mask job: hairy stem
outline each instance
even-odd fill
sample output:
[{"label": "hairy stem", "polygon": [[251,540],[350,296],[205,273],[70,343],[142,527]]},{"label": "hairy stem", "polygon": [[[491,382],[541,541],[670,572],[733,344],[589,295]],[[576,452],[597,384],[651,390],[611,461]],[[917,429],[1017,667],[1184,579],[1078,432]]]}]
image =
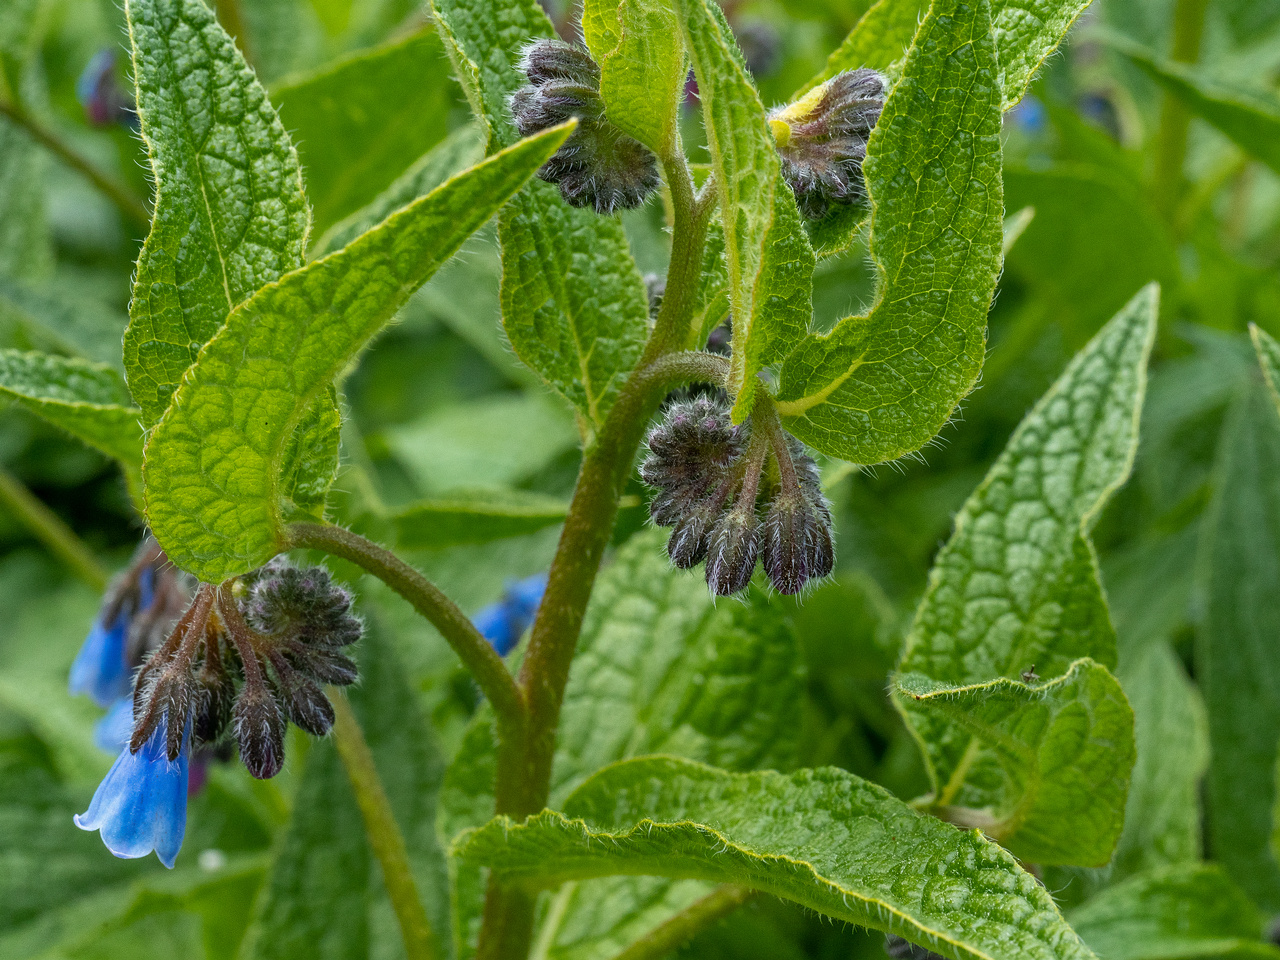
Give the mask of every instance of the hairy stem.
[{"label": "hairy stem", "polygon": [[670,918],[615,956],[614,960],[661,960],[707,927],[733,912],[754,896],[755,892],[747,888],[734,885],[723,885]]},{"label": "hairy stem", "polygon": [[295,523],[288,526],[288,547],[315,549],[350,561],[384,582],[402,596],[444,636],[472,675],[492,705],[498,720],[500,738],[517,737],[525,726],[526,700],[502,659],[461,610],[432,583],[390,551],[355,533],[335,525],[315,523]]},{"label": "hairy stem", "polygon": [[[586,607],[603,554],[610,538],[622,490],[628,478],[649,416],[672,386],[694,381],[724,383],[729,371],[727,359],[707,353],[674,353],[633,372],[610,413],[596,443],[586,454],[519,677],[530,707],[525,748],[518,757],[499,754],[495,789],[497,813],[523,818],[545,807],[548,796],[552,762],[563,695]],[[534,912],[533,894],[493,876],[487,893],[478,958],[488,960],[525,957],[530,944]]]},{"label": "hairy stem", "polygon": [[110,200],[126,218],[145,229],[150,226],[150,213],[145,203],[127,187],[83,157],[68,144],[55,132],[42,124],[22,107],[9,101],[0,98],[0,113],[25,130],[32,138],[45,147],[86,178]]},{"label": "hairy stem", "polygon": [[[1153,190],[1157,205],[1170,221],[1175,221],[1183,185],[1183,172],[1187,149],[1187,137],[1191,116],[1190,112],[1181,99],[1171,92],[1166,92],[1163,97],[1156,142]],[[1177,0],[1174,14],[1173,39],[1170,56],[1173,61],[1183,63],[1195,63],[1199,57],[1208,0]]]},{"label": "hairy stem", "polygon": [[364,735],[345,695],[334,687],[329,692],[335,715],[332,731],[335,746],[345,768],[363,818],[370,845],[381,867],[384,883],[399,924],[408,960],[433,960],[437,955],[431,929],[410,867],[406,843],[396,820]]},{"label": "hairy stem", "polygon": [[93,554],[76,533],[42,502],[19,480],[7,471],[0,468],[0,502],[52,553],[65,563],[78,577],[95,590],[102,591],[107,585],[108,575]]}]

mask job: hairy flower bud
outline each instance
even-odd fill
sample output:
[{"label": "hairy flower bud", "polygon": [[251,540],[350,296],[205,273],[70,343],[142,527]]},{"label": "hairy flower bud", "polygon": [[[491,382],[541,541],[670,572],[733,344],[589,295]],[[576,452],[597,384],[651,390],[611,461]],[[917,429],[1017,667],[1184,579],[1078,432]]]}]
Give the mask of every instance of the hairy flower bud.
[{"label": "hairy flower bud", "polygon": [[650,507],[654,521],[660,525],[672,526],[685,517],[695,504],[714,495],[745,448],[742,431],[731,423],[727,402],[721,397],[704,395],[668,406],[664,422],[650,432],[647,442],[649,453],[639,469],[644,482],[662,491]]},{"label": "hairy flower bud", "polygon": [[565,201],[576,207],[591,207],[603,215],[638,206],[659,185],[656,158],[647,148],[608,121],[599,93],[600,70],[585,49],[559,40],[542,39],[527,47],[519,65],[530,82],[512,95],[510,104],[513,120],[522,136],[528,136],[576,116],[580,125],[538,172],[540,179],[557,184]]},{"label": "hairy flower bud", "polygon": [[305,731],[316,736],[323,736],[328,733],[335,720],[334,708],[318,683],[293,671],[281,680],[280,686],[283,704],[289,720]]},{"label": "hairy flower bud", "polygon": [[192,712],[195,692],[195,682],[189,671],[178,662],[172,662],[155,675],[135,699],[135,728],[128,748],[135,753],[149,740],[163,720],[165,724],[165,741],[166,755],[171,762],[177,759],[182,747],[187,724]]},{"label": "hairy flower bud", "polygon": [[708,499],[694,505],[688,513],[674,524],[674,528],[668,542],[668,553],[671,560],[676,567],[683,569],[690,569],[706,558],[710,545],[710,534],[717,518],[717,509]]},{"label": "hairy flower bud", "polygon": [[870,134],[879,118],[885,99],[884,78],[874,70],[863,68],[841,73],[793,103],[772,111],[768,119],[776,140],[784,177],[793,190],[801,213],[814,220],[824,217],[832,204],[851,204],[864,196],[862,166]]},{"label": "hairy flower bud", "polygon": [[766,574],[779,592],[788,595],[799,594],[808,581],[828,575],[834,564],[834,549],[829,519],[823,517],[808,496],[782,493],[773,501],[766,516],[762,541],[762,561]]},{"label": "hairy flower bud", "polygon": [[355,642],[362,636],[362,622],[351,612],[352,598],[349,591],[332,581],[330,574],[321,566],[297,568],[281,558],[276,558],[259,571],[252,583],[245,616],[252,627],[265,635],[295,639],[309,646],[337,649]]},{"label": "hairy flower bud", "polygon": [[258,779],[267,779],[275,776],[283,768],[285,719],[278,704],[265,685],[260,682],[244,686],[236,700],[233,711],[236,737],[241,759],[251,775]]},{"label": "hairy flower bud", "polygon": [[740,592],[749,584],[757,562],[759,547],[759,528],[754,502],[747,504],[738,504],[719,518],[711,532],[706,564],[706,580],[713,594],[719,596],[727,596]]}]

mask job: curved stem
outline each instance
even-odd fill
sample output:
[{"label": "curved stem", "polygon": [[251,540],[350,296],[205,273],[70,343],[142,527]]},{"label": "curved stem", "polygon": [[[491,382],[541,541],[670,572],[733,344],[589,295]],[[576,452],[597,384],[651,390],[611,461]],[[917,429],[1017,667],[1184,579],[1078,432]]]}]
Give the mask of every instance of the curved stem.
[{"label": "curved stem", "polygon": [[[1185,103],[1173,92],[1164,92],[1157,136],[1153,188],[1157,205],[1171,222],[1176,222],[1181,192],[1191,114]],[[1178,63],[1195,63],[1199,57],[1208,0],[1177,0],[1174,15],[1173,40],[1169,58]]]},{"label": "curved stem", "polygon": [[384,582],[398,593],[437,628],[458,655],[492,705],[498,720],[500,740],[518,739],[527,719],[525,698],[500,656],[456,605],[428,580],[390,551],[355,533],[335,525],[299,522],[287,526],[288,547],[316,549],[348,560]]},{"label": "curved stem", "polygon": [[128,188],[100,169],[78,153],[55,132],[42,124],[22,107],[0,98],[0,113],[24,129],[35,140],[60,158],[68,165],[80,173],[104,194],[120,211],[124,216],[144,228],[149,228],[151,216],[146,204]]},{"label": "curved stem", "polygon": [[7,507],[35,537],[92,588],[98,591],[105,590],[109,577],[93,554],[75,532],[41,501],[19,480],[7,471],[0,468],[0,503]]},{"label": "curved stem", "polygon": [[676,914],[616,955],[613,960],[661,960],[707,927],[733,912],[757,894],[751,889],[734,885],[723,885]]},{"label": "curved stem", "polygon": [[381,867],[384,883],[399,924],[408,960],[433,960],[437,956],[432,933],[410,866],[406,843],[394,815],[370,750],[345,694],[331,687],[329,693],[335,716],[332,732],[335,746],[345,768],[363,818],[370,845]]}]

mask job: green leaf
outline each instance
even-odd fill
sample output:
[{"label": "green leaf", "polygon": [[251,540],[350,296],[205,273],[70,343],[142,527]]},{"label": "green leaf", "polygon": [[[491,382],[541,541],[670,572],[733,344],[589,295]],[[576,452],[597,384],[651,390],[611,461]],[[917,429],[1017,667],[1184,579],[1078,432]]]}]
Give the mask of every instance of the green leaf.
[{"label": "green leaf", "polygon": [[[1154,285],[1143,289],[1069,365],[1057,382],[1025,418],[981,484],[955,519],[955,534],[939,554],[908,638],[900,671],[920,674],[942,685],[961,687],[1033,672],[1050,679],[1065,675],[1078,658],[1089,657],[1110,668],[1116,664],[1116,644],[1088,532],[1105,501],[1127,479],[1134,457],[1147,362],[1156,327],[1158,291]],[[985,772],[991,757],[966,728],[920,711],[910,699],[898,696],[898,702],[921,743],[935,787],[935,802],[943,807],[955,803],[970,771]],[[1123,797],[1122,789],[1107,847],[1115,843]],[[1081,850],[1082,863],[1096,862],[1096,850]],[[1080,836],[1082,847],[1095,838]]]},{"label": "green leaf", "polygon": [[45,160],[40,148],[20,129],[5,116],[0,115],[0,276],[29,279],[45,277],[52,272],[54,260],[52,241],[45,211]]},{"label": "green leaf", "polygon": [[652,0],[586,0],[582,14],[582,25],[586,44],[601,70],[600,92],[610,122],[663,157],[671,155],[676,146],[678,107],[683,98],[686,69],[679,24],[669,4]]},{"label": "green leaf", "polygon": [[1280,410],[1280,344],[1269,334],[1255,324],[1250,324],[1250,335],[1268,388],[1278,410]]},{"label": "green leaf", "polygon": [[118,373],[109,367],[82,360],[0,349],[0,395],[11,399],[98,450],[135,470],[142,462],[141,411],[133,407],[127,387]]},{"label": "green leaf", "polygon": [[[991,7],[992,26],[999,58],[999,70],[1004,110],[1020,101],[1037,70],[1063,39],[1071,26],[1088,5],[1089,0],[1035,0],[1016,2],[993,0]],[[921,0],[879,0],[869,8],[842,43],[830,56],[824,69],[800,90],[800,95],[843,71],[866,66],[886,73],[893,79],[899,72],[898,66],[914,36],[926,4]]]},{"label": "green leaf", "polygon": [[209,7],[199,0],[127,0],[126,9],[133,46],[133,65],[142,135],[148,148],[156,192],[152,228],[139,258],[124,346],[125,369],[130,389],[148,427],[158,422],[183,376],[204,344],[221,328],[230,311],[258,289],[301,265],[310,221],[296,151],[260,85]]},{"label": "green leaf", "polygon": [[1114,34],[1105,34],[1106,39],[1163,87],[1183,101],[1191,110],[1274,171],[1280,173],[1280,102],[1275,97],[1228,87],[1213,81],[1196,67],[1159,59],[1140,45]]},{"label": "green leaf", "polygon": [[568,511],[568,502],[554,497],[520,490],[480,490],[458,490],[415,503],[396,512],[391,519],[396,532],[396,544],[404,550],[449,546],[462,543],[479,543],[531,533],[563,521]]},{"label": "green leaf", "polygon": [[[914,711],[928,714],[970,734],[987,749],[994,763],[984,770],[977,759],[952,774],[966,783],[964,789],[941,788],[949,807],[962,807],[974,823],[1024,861],[1046,864],[1060,863],[1102,865],[1108,862],[1120,836],[1134,755],[1134,714],[1117,680],[1101,665],[1084,658],[1073,664],[1064,675],[1037,685],[1002,678],[960,687],[945,686],[916,673],[898,676],[895,693]],[[977,742],[970,751],[978,756]]]},{"label": "green leaf", "polygon": [[313,246],[310,255],[314,259],[344,247],[395,211],[432,191],[450,178],[480,162],[484,156],[483,132],[479,124],[469,123],[452,132],[449,136],[428,151],[367,205],[351,214],[328,230]]},{"label": "green leaf", "polygon": [[1134,711],[1137,754],[1125,816],[1125,826],[1112,863],[1112,876],[1118,880],[1149,869],[1199,860],[1203,834],[1199,805],[1201,780],[1209,764],[1208,726],[1202,699],[1169,644],[1162,642],[1152,645],[1131,665],[1122,661],[1119,677]]},{"label": "green leaf", "polygon": [[883,789],[838,769],[802,770],[788,777],[774,772],[734,774],[680,759],[656,757],[623,762],[603,770],[570,796],[563,814],[546,811],[519,825],[502,816],[461,840],[459,852],[517,879],[544,886],[579,878],[627,873],[696,878],[741,884],[793,901],[831,917],[897,934],[956,960],[1092,957],[1058,912],[1049,893],[1006,852],[974,831],[964,832],[916,812]]},{"label": "green leaf", "polygon": [[[794,766],[798,748],[803,681],[799,655],[788,623],[762,592],[753,591],[745,604],[714,605],[701,579],[671,567],[664,550],[666,531],[651,529],[631,537],[601,574],[586,615],[566,690],[553,766],[551,804],[556,807],[593,772],[617,760],[654,752],[676,754],[736,769]],[[611,957],[610,944],[621,948],[706,892],[702,885],[629,880],[583,882],[562,904],[542,932],[555,958]],[[447,837],[483,824],[492,813],[493,735],[487,713],[474,724],[447,775],[441,831]],[[460,892],[461,930],[469,929],[480,904],[468,906]],[[473,897],[482,890],[472,879]]]},{"label": "green leaf", "polygon": [[1219,867],[1200,863],[1146,872],[1104,891],[1068,915],[1079,936],[1100,956],[1112,960],[1180,960],[1184,958],[1231,958],[1237,960],[1280,960],[1280,950],[1261,941],[1262,921],[1252,903]]},{"label": "green leaf", "polygon": [[1280,629],[1274,597],[1280,594],[1280,490],[1275,481],[1280,472],[1280,425],[1271,395],[1259,382],[1248,385],[1230,411],[1220,437],[1214,498],[1202,532],[1200,565],[1203,606],[1196,638],[1195,671],[1209,714],[1211,761],[1207,783],[1208,837],[1214,856],[1257,903],[1270,910],[1280,909],[1280,870],[1268,851],[1276,789],[1274,774],[1280,731],[1280,650],[1274,641]]},{"label": "green leaf", "polygon": [[1000,268],[1003,213],[1000,146],[1001,98],[986,2],[963,5],[945,0],[933,5],[870,140],[864,172],[872,208],[871,249],[882,282],[870,315],[842,319],[829,334],[808,334],[787,357],[781,368],[777,405],[788,430],[823,453],[863,464],[898,458],[930,440],[974,383],[983,359],[986,316]]},{"label": "green leaf", "polygon": [[[379,952],[373,948],[382,915],[390,908],[366,838],[364,823],[342,763],[330,738],[311,744],[289,822],[269,873],[242,955],[259,960],[319,955],[329,960],[361,960]],[[413,873],[437,942],[447,943],[449,894],[444,856],[435,837],[435,808],[443,767],[431,732],[386,631],[375,621],[368,627],[359,652],[361,683],[350,690],[351,699],[406,844]]]},{"label": "green leaf", "polygon": [[0,311],[9,311],[21,318],[33,340],[56,351],[120,367],[120,343],[126,320],[122,314],[98,301],[69,294],[52,282],[36,283],[20,281],[0,275]]},{"label": "green leaf", "polygon": [[410,36],[374,50],[358,53],[318,72],[272,89],[272,99],[295,142],[306,176],[307,193],[314,208],[314,230],[319,234],[371,201],[448,133],[448,115],[456,93],[449,81],[449,66],[440,39],[433,30],[420,30]]},{"label": "green leaf", "polygon": [[734,324],[729,390],[735,397],[733,416],[739,422],[748,414],[756,394],[756,376],[768,364],[780,360],[805,333],[812,314],[812,275],[815,259],[792,195],[782,178],[774,137],[765,119],[765,110],[719,6],[706,0],[680,0],[677,7],[697,78],[721,213],[728,278],[728,297]]},{"label": "green leaf", "polygon": [[397,213],[341,251],[288,275],[236,309],[181,385],[177,402],[151,436],[144,472],[148,517],[153,532],[175,563],[209,583],[259,567],[284,546],[280,498],[288,479],[284,456],[296,425],[312,422],[308,414],[344,368],[384,326],[408,297],[552,154],[573,127],[569,123],[523,141],[446,184]]},{"label": "green leaf", "polygon": [[869,67],[885,73],[903,58],[915,34],[927,6],[926,0],[877,0],[862,16],[838,48],[831,53],[824,68],[798,91],[793,99],[797,99],[818,85],[847,70]]},{"label": "green leaf", "polygon": [[1047,321],[1062,327],[1068,351],[1079,349],[1130,297],[1134,289],[1153,280],[1166,284],[1174,282],[1179,275],[1176,251],[1167,231],[1139,191],[1112,172],[1082,165],[1063,165],[1044,170],[1005,167],[1004,180],[1007,208],[1034,207],[1037,215],[1007,258],[1007,271],[1032,290],[1048,309]]},{"label": "green leaf", "polygon": [[[648,329],[648,301],[643,282],[632,258],[620,220],[565,205],[554,185],[534,181],[503,211],[500,222],[503,268],[501,294],[504,328],[517,355],[576,407],[587,439],[603,421],[625,376],[639,359]],[[534,0],[515,0],[478,6],[459,0],[433,0],[433,10],[459,80],[474,110],[488,128],[490,150],[512,143],[516,135],[509,115],[508,98],[525,80],[514,66],[523,46],[531,40],[555,35],[551,23]]]}]

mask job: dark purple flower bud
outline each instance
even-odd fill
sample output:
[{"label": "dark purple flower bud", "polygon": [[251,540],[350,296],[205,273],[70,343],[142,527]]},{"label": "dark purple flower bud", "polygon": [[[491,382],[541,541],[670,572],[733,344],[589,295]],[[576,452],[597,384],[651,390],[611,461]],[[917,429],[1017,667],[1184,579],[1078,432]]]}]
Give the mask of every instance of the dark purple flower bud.
[{"label": "dark purple flower bud", "polygon": [[357,641],[362,634],[362,622],[352,611],[352,598],[350,592],[333,581],[327,570],[318,566],[298,568],[281,558],[277,558],[258,571],[252,581],[246,603],[246,619],[253,629],[268,637],[298,641],[310,647],[336,650]]},{"label": "dark purple flower bud", "polygon": [[268,779],[275,776],[283,768],[285,719],[278,704],[263,682],[245,685],[235,703],[233,712],[236,738],[242,761],[251,775],[258,779]]},{"label": "dark purple flower bud", "polygon": [[765,519],[761,554],[763,566],[768,577],[778,591],[786,595],[798,594],[810,578],[809,551],[807,540],[810,531],[817,521],[803,497],[780,495],[771,505]]},{"label": "dark purple flower bud", "polygon": [[236,693],[234,681],[226,672],[205,670],[197,678],[194,701],[193,726],[193,736],[196,744],[211,744],[218,742],[231,720]]},{"label": "dark purple flower bud", "polygon": [[358,677],[358,668],[354,661],[345,655],[334,651],[304,648],[301,652],[291,646],[288,650],[289,660],[298,670],[320,682],[344,686],[355,682]]},{"label": "dark purple flower bud", "polygon": [[711,533],[706,565],[706,579],[713,595],[727,596],[740,592],[749,584],[757,562],[759,546],[759,530],[754,501],[748,504],[739,504],[722,515],[716,523]]},{"label": "dark purple flower bud", "polygon": [[135,753],[146,743],[164,719],[166,755],[170,761],[176,760],[181,749],[192,715],[195,682],[188,667],[176,658],[155,673],[135,698],[135,728],[129,744],[130,751]]},{"label": "dark purple flower bud", "polygon": [[717,510],[730,491],[722,489],[745,448],[744,432],[730,421],[728,403],[723,397],[701,395],[691,400],[678,402],[669,406],[663,423],[651,431],[648,438],[649,454],[641,465],[640,473],[645,482],[661,491],[651,502],[651,516],[658,525],[673,526],[688,517],[703,501],[720,499],[712,506]]},{"label": "dark purple flower bud", "polygon": [[690,569],[706,558],[710,545],[710,536],[719,512],[718,505],[713,507],[711,501],[705,500],[694,505],[687,514],[673,524],[673,530],[668,542],[668,553],[671,560],[676,567],[683,569]]},{"label": "dark purple flower bud", "polygon": [[565,201],[574,206],[591,207],[603,216],[640,205],[659,184],[656,159],[652,152],[608,121],[599,94],[600,70],[585,49],[559,40],[544,39],[536,41],[525,50],[520,65],[530,83],[514,92],[509,103],[513,119],[521,135],[525,137],[575,117],[580,121],[577,129],[539,171],[539,178],[558,185]]},{"label": "dark purple flower bud", "polygon": [[784,177],[793,190],[801,213],[814,220],[824,217],[832,204],[851,204],[864,196],[862,169],[869,136],[879,118],[885,99],[885,80],[874,70],[862,68],[841,73],[791,104],[770,112],[769,121],[776,140]]},{"label": "dark purple flower bud", "polygon": [[306,732],[316,736],[325,736],[333,725],[335,716],[333,707],[318,683],[292,670],[279,677],[281,697],[288,719]]}]

